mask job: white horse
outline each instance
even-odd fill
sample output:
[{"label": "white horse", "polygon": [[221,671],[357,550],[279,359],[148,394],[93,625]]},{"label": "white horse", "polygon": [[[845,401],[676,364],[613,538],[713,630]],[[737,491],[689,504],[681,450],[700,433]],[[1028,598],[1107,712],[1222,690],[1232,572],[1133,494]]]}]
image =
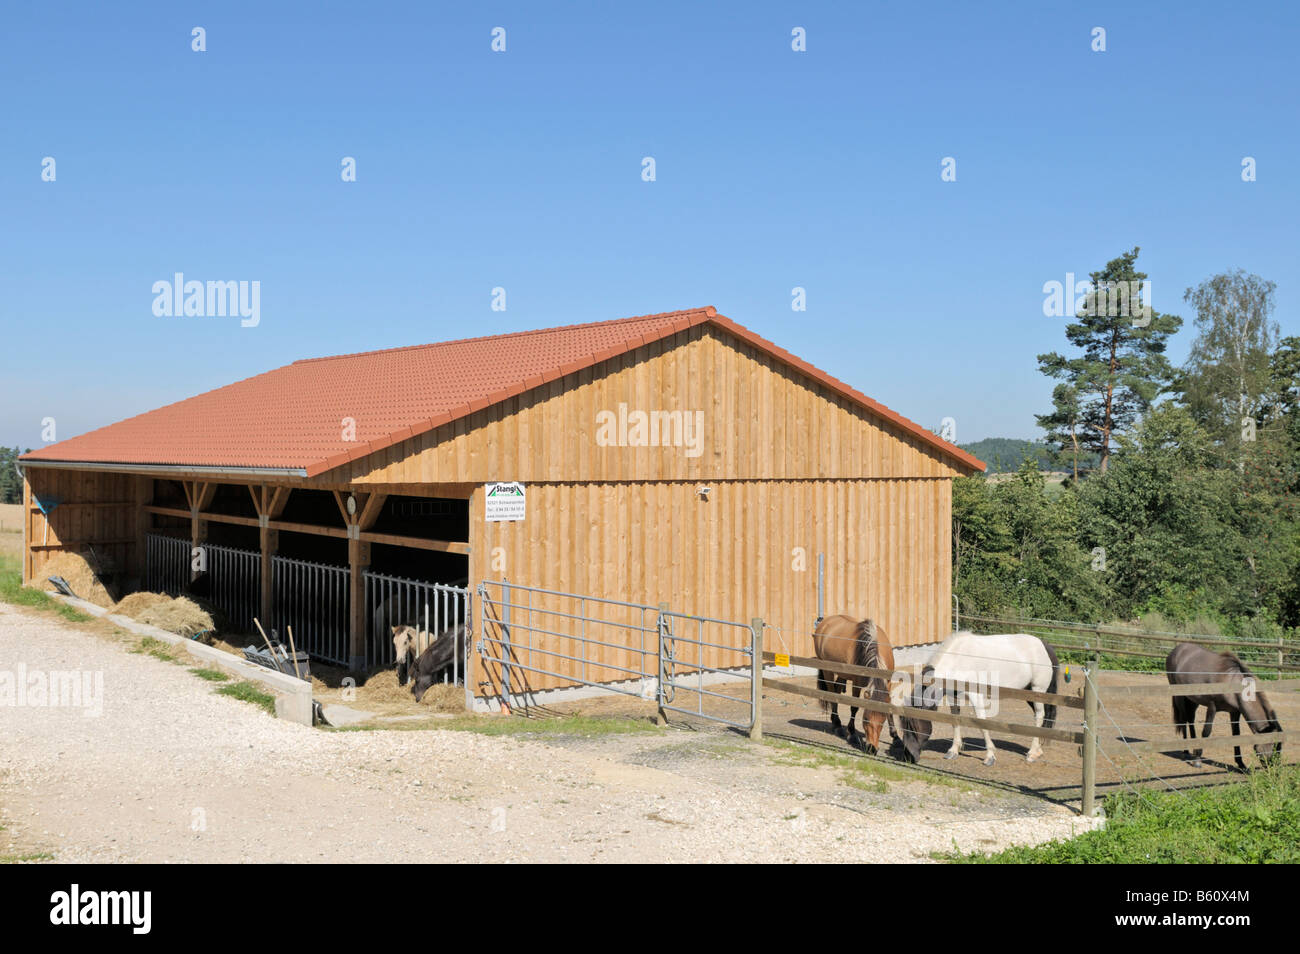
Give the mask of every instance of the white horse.
[{"label": "white horse", "polygon": [[[974,708],[977,718],[988,718],[999,689],[1028,689],[1040,692],[1056,692],[1058,682],[1059,662],[1053,650],[1037,637],[1029,634],[977,635],[967,631],[953,633],[937,650],[924,670],[923,682],[954,696],[954,704],[964,699]],[[1031,701],[1036,726],[1052,728],[1056,722],[1057,706]],[[961,726],[954,725],[953,742],[945,758],[956,758],[962,746]],[[983,730],[987,755],[983,765],[994,765],[996,751],[989,731]],[[1035,762],[1042,754],[1041,740],[1035,737],[1026,756],[1028,762]],[[931,693],[925,708],[937,708],[938,699]],[[920,733],[922,727],[914,725],[911,731]],[[931,727],[923,727],[927,738]]]}]

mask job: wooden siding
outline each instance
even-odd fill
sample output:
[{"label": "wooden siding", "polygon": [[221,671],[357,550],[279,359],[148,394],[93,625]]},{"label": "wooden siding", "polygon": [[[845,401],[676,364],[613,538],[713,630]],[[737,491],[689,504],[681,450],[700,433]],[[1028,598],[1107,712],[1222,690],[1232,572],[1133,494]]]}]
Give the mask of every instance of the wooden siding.
[{"label": "wooden siding", "polygon": [[[109,561],[122,574],[136,574],[143,555],[139,553],[138,496],[143,478],[110,472],[61,470],[33,467],[26,470],[24,526],[27,543],[23,563],[23,582],[40,579],[42,569],[51,557],[61,552],[75,552],[90,544],[100,559]],[[60,501],[50,512],[46,533],[47,520],[30,495],[34,493],[39,499],[56,498]]]},{"label": "wooden siding", "polygon": [[[810,636],[817,613],[817,552],[826,554],[826,612],[875,617],[897,646],[939,641],[950,633],[950,585],[951,483],[947,480],[882,480],[726,481],[714,482],[707,502],[698,498],[696,482],[536,483],[527,486],[527,519],[519,523],[486,523],[481,492],[471,499],[470,539],[474,552],[473,579],[499,580],[652,605],[667,602],[672,610],[746,623],[756,616],[775,628],[764,636],[768,650],[812,655]],[[636,654],[604,651],[599,661],[636,669]],[[531,675],[528,686],[539,690],[566,684],[565,680]],[[567,633],[569,623],[537,614],[536,625]],[[570,657],[579,653],[576,640],[552,639],[552,645]],[[706,666],[735,665],[737,659],[713,652],[705,657]],[[549,665],[522,663],[572,673],[578,665],[551,657]],[[479,672],[474,681],[478,693],[484,680],[495,685],[496,672]],[[534,606],[573,612],[573,608],[538,599]],[[603,679],[622,678],[611,669]]]},{"label": "wooden siding", "polygon": [[[953,477],[962,472],[936,449],[719,328],[699,326],[525,393],[321,476],[320,481],[373,484],[494,481],[567,481],[766,480]],[[620,404],[632,411],[701,412],[702,440],[697,457],[681,446],[599,446],[598,413],[619,413]]]}]

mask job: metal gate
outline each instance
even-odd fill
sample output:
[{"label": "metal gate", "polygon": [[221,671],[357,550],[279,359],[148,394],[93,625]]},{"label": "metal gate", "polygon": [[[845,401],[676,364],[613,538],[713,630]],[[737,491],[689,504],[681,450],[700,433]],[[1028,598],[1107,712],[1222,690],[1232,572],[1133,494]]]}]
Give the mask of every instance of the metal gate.
[{"label": "metal gate", "polygon": [[[367,620],[366,662],[368,666],[391,666],[396,662],[392,637],[392,626],[411,625],[424,632],[436,635],[444,633],[459,625],[471,628],[470,593],[467,588],[410,579],[364,570],[363,574]],[[466,669],[465,661],[455,654],[451,679],[459,685]],[[467,652],[471,640],[466,639]]]},{"label": "metal gate", "polygon": [[485,677],[475,689],[506,700],[556,688],[586,686],[649,699],[655,698],[659,645],[656,607],[561,592],[491,580],[479,585],[479,620],[477,646]]},{"label": "metal gate", "polygon": [[254,629],[253,619],[260,613],[261,585],[261,552],[204,543],[202,547],[205,555],[209,580],[209,600],[224,613],[234,631],[249,633]]},{"label": "metal gate", "polygon": [[274,626],[281,640],[287,642],[287,627],[292,626],[296,648],[320,659],[345,666],[350,664],[349,568],[316,563],[277,556],[272,556]]},{"label": "metal gate", "polygon": [[499,698],[508,706],[529,703],[537,693],[555,689],[588,688],[655,701],[661,709],[741,728],[751,728],[756,710],[754,668],[756,632],[751,625],[666,611],[658,607],[501,582],[480,583],[476,650],[481,669],[473,695]]},{"label": "metal gate", "polygon": [[[660,708],[745,729],[752,727],[758,707],[757,695],[761,690],[761,679],[755,678],[755,653],[762,627],[707,617],[663,611],[659,618],[660,650],[659,690]],[[722,685],[729,685],[736,691],[728,692],[717,691]]]},{"label": "metal gate", "polygon": [[146,536],[146,589],[152,592],[179,594],[190,582],[191,540],[149,532]]}]

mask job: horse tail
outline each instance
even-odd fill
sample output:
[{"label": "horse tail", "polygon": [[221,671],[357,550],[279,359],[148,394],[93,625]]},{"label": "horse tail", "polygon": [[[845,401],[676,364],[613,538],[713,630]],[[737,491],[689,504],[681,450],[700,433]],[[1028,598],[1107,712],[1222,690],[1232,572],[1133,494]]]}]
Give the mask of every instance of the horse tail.
[{"label": "horse tail", "polygon": [[[1060,670],[1060,662],[1052,646],[1044,642],[1043,644],[1052,667],[1052,675],[1046,691],[1053,694],[1058,692],[1058,681]],[[1058,707],[1054,704],[1044,704],[1044,719],[1043,726],[1048,729],[1055,726]]]},{"label": "horse tail", "polygon": [[[830,681],[827,677],[827,670],[818,670],[817,679],[817,691],[830,692],[834,691]],[[820,701],[820,707],[823,712],[831,711],[831,704],[829,700],[822,698]]]}]

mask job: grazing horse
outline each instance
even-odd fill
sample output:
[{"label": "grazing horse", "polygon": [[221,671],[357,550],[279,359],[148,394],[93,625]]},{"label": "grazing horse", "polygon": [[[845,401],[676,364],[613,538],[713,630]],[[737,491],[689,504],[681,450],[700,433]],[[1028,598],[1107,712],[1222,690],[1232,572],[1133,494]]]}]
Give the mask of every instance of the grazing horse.
[{"label": "grazing horse", "polygon": [[[892,670],[894,666],[892,647],[884,631],[871,619],[856,620],[844,615],[833,615],[821,620],[813,635],[815,657],[826,662]],[[845,682],[852,682],[852,697],[856,699],[863,688],[869,689],[867,698],[880,702],[890,702],[894,684],[879,678],[866,678],[837,671],[832,665],[819,670],[817,684],[819,690],[848,694]],[[899,739],[891,716],[876,711],[864,714],[865,751],[872,755],[877,752],[883,726],[888,717],[893,737]],[[830,712],[833,731],[857,748],[861,743],[854,724],[859,707],[850,704],[847,733],[841,725],[837,704],[822,700],[822,708]],[[901,691],[895,705],[903,702]]]},{"label": "grazing horse", "polygon": [[462,623],[429,639],[429,634],[408,626],[393,627],[395,648],[398,653],[399,680],[406,672],[414,676],[412,690],[416,703],[420,702],[439,674],[452,667],[455,660],[463,657],[467,635],[467,629]]},{"label": "grazing horse", "polygon": [[[973,706],[977,717],[986,718],[999,688],[1055,693],[1058,684],[1059,662],[1054,651],[1039,638],[1028,634],[982,635],[962,631],[953,634],[939,647],[923,670],[922,685],[915,689],[913,704],[919,708],[936,709],[940,691],[924,691],[928,687],[953,695],[956,703],[963,698]],[[922,718],[903,719],[904,751],[917,756],[932,732],[931,722]],[[1055,705],[1030,701],[1036,726],[1052,728],[1055,724],[1058,709]],[[955,724],[953,742],[944,758],[951,759],[958,757],[962,743],[961,727]],[[995,748],[989,732],[984,730],[986,757],[982,763],[988,767],[995,763]],[[1041,739],[1034,738],[1026,756],[1028,762],[1035,762],[1042,754]]]},{"label": "grazing horse", "polygon": [[[1216,713],[1221,709],[1230,713],[1232,735],[1240,736],[1240,718],[1244,714],[1252,733],[1270,733],[1283,731],[1275,713],[1264,694],[1251,687],[1238,692],[1215,693],[1208,691],[1202,694],[1172,697],[1173,719],[1181,737],[1185,740],[1196,738],[1195,721],[1197,707],[1205,706],[1207,711],[1201,738],[1209,738]],[[1178,643],[1166,659],[1166,672],[1169,685],[1227,682],[1243,679],[1254,681],[1254,675],[1232,652],[1218,653],[1192,643]],[[1255,749],[1263,762],[1280,754],[1281,742],[1270,745],[1256,745]],[[1201,767],[1202,748],[1193,753],[1185,750],[1184,757],[1190,759],[1195,767]],[[1247,770],[1239,746],[1234,749],[1236,763],[1242,771]]]}]

